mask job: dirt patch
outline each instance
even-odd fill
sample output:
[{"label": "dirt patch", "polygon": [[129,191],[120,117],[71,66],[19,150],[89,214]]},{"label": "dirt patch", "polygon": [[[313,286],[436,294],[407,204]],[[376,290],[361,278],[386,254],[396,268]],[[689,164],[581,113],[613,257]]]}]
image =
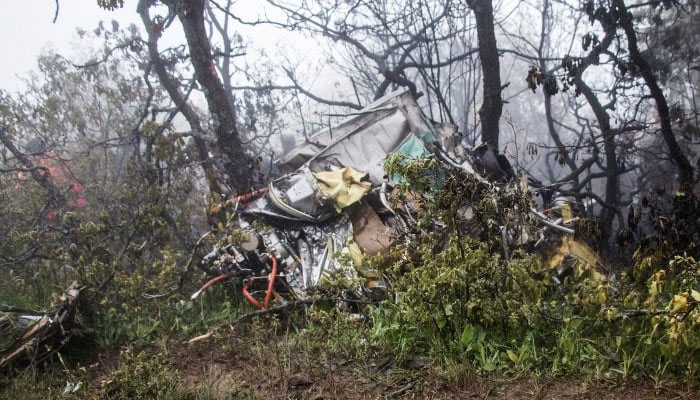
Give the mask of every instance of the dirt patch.
[{"label": "dirt patch", "polygon": [[284,358],[274,355],[276,341],[242,337],[230,337],[215,341],[211,340],[190,345],[181,345],[171,356],[172,366],[180,371],[187,386],[194,387],[207,386],[216,397],[233,393],[245,398],[284,399],[292,398],[307,399],[353,399],[403,398],[452,399],[484,399],[488,398],[529,399],[687,399],[699,398],[700,392],[678,384],[669,384],[656,388],[649,382],[635,382],[617,384],[597,381],[545,378],[526,378],[510,379],[492,376],[475,376],[462,382],[451,382],[442,377],[436,368],[420,365],[414,370],[410,364],[400,368],[385,360],[360,360],[328,359],[326,355],[317,354],[315,360]]},{"label": "dirt patch", "polygon": [[[162,347],[153,345],[137,350],[163,354],[171,369],[178,371],[183,385],[195,392],[204,390],[211,398],[291,399],[359,399],[397,398],[454,399],[570,399],[574,400],[597,399],[700,399],[700,392],[688,384],[668,383],[655,387],[650,381],[617,383],[584,379],[540,377],[508,378],[501,375],[473,375],[456,382],[445,378],[446,374],[423,357],[417,357],[398,364],[390,357],[371,359],[354,359],[331,355],[326,351],[295,351],[285,341],[286,337],[258,337],[254,335],[239,336],[233,332],[226,336],[190,344],[172,340]],[[120,366],[120,350],[99,352],[77,361],[85,370],[84,378],[91,388],[98,389],[107,375]]]}]

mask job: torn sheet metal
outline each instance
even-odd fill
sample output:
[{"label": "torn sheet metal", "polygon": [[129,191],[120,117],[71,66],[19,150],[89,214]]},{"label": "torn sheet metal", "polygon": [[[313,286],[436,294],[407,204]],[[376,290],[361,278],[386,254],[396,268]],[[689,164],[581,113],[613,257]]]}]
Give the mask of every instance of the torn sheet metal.
[{"label": "torn sheet metal", "polygon": [[[370,189],[371,183],[365,179],[367,174],[350,167],[312,173],[307,167],[303,166],[296,172],[286,175],[271,182],[268,187],[268,197],[272,206],[278,211],[300,220],[312,223],[320,223],[331,217],[340,213],[344,209],[360,201]],[[254,203],[270,212],[276,211],[269,208],[266,203],[259,201]]]},{"label": "torn sheet metal", "polygon": [[292,216],[308,222],[318,223],[328,218],[332,215],[331,209],[327,200],[320,189],[316,179],[307,168],[301,168],[300,170],[292,174],[287,175],[270,183],[268,187],[268,196],[273,205],[281,211]]},{"label": "torn sheet metal", "polygon": [[337,125],[312,135],[306,143],[295,148],[276,162],[282,172],[293,172],[305,165],[313,172],[327,171],[336,168],[350,167],[367,173],[372,184],[376,186],[381,185],[384,176],[383,163],[387,156],[397,151],[401,151],[414,156],[420,156],[430,154],[424,145],[434,142],[436,138],[432,125],[424,115],[407,89],[386,95]]},{"label": "torn sheet metal", "polygon": [[295,290],[297,296],[305,297],[309,290],[319,285],[324,273],[328,273],[337,270],[341,266],[335,257],[344,249],[347,238],[352,235],[352,229],[348,217],[344,215],[321,225],[307,225],[302,227],[299,237],[296,242],[300,263],[287,269],[287,273],[293,278],[290,282],[290,286]]}]

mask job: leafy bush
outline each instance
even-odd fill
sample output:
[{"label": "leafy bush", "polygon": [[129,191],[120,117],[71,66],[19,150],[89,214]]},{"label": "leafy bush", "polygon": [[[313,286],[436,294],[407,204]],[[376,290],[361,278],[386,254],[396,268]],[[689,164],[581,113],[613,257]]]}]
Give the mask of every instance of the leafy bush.
[{"label": "leafy bush", "polygon": [[[574,274],[558,285],[552,283],[540,256],[517,248],[507,261],[500,253],[499,236],[488,227],[478,239],[463,235],[457,211],[467,195],[454,192],[456,177],[447,177],[442,189],[432,190],[430,197],[424,197],[423,219],[454,229],[421,236],[374,261],[388,276],[393,285],[395,300],[386,302],[372,312],[372,340],[401,357],[414,353],[429,354],[444,363],[467,365],[478,371],[507,370],[517,371],[532,370],[558,374],[580,373],[598,376],[650,376],[657,380],[667,376],[696,377],[700,371],[700,274],[697,261],[689,256],[677,256],[667,263],[661,258],[645,258],[623,271],[618,279],[603,278],[589,266],[577,264]],[[514,216],[525,219],[517,210],[527,210],[516,195],[500,196],[501,191],[481,189],[481,199],[475,191],[469,193],[475,215],[473,222],[497,221]],[[403,166],[393,167],[396,173],[408,167],[408,178],[422,170],[424,161],[414,162],[404,160]]]},{"label": "leafy bush", "polygon": [[120,367],[110,373],[102,383],[102,394],[106,397],[116,399],[134,399],[138,398],[145,399],[166,399],[170,398],[175,399],[180,398],[179,393],[180,389],[177,373],[171,371],[160,354],[149,355],[144,352],[135,354],[128,350],[121,353]]}]

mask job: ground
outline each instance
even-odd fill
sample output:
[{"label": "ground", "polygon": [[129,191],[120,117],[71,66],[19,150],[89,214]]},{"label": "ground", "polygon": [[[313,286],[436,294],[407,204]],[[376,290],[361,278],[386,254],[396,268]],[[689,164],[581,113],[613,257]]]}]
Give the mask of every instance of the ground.
[{"label": "ground", "polygon": [[[84,338],[76,337],[61,351],[62,355],[45,364],[16,369],[12,372],[0,374],[0,399],[56,399],[151,398],[155,396],[114,395],[106,391],[105,381],[114,376],[114,371],[132,371],[122,376],[127,386],[146,387],[152,382],[175,382],[177,389],[162,398],[191,400],[238,399],[375,399],[382,398],[463,399],[699,399],[699,382],[655,382],[650,378],[639,380],[626,380],[617,375],[608,380],[579,376],[556,377],[549,375],[538,375],[527,370],[515,376],[504,373],[478,374],[456,366],[441,366],[424,356],[411,356],[399,363],[391,355],[379,352],[363,357],[352,355],[357,353],[330,344],[322,338],[334,335],[331,331],[312,331],[296,328],[290,323],[257,321],[236,328],[224,326],[210,337],[190,343],[181,337],[164,339],[122,349],[102,350],[87,345]],[[156,377],[140,372],[134,365],[142,366],[155,358],[163,368]],[[81,389],[74,394],[64,394],[67,383],[81,382]],[[132,355],[143,354],[136,364],[127,364],[126,350]]]},{"label": "ground", "polygon": [[[188,345],[176,342],[168,344],[167,359],[171,368],[179,372],[184,386],[191,388],[208,388],[208,393],[212,398],[295,399],[363,399],[396,398],[456,399],[612,399],[700,399],[700,392],[679,383],[662,383],[656,387],[651,381],[621,383],[576,378],[530,377],[507,377],[500,375],[476,375],[450,380],[440,368],[430,365],[427,359],[417,357],[399,366],[390,358],[362,360],[330,357],[326,354],[278,354],[280,348],[289,348],[278,344],[285,338],[264,338],[232,335],[217,339],[211,339]],[[119,356],[116,351],[97,354],[89,374],[92,387],[98,387],[108,372],[118,367]],[[144,351],[163,352],[162,348],[153,346]]]}]

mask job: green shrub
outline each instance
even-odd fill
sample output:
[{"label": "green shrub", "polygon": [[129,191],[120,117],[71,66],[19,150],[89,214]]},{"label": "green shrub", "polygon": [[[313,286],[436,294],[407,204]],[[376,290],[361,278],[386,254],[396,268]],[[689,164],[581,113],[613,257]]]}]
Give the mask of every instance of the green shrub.
[{"label": "green shrub", "polygon": [[121,353],[119,368],[111,372],[102,383],[102,393],[104,397],[115,399],[180,399],[180,386],[177,373],[171,371],[161,354],[151,355],[141,352],[137,354],[127,350]]},{"label": "green shrub", "polygon": [[[636,265],[625,268],[617,279],[603,278],[589,266],[577,264],[572,275],[559,284],[551,283],[549,273],[538,254],[527,253],[524,249],[513,249],[508,260],[502,255],[499,235],[491,227],[528,219],[523,213],[525,197],[512,194],[510,189],[498,191],[476,186],[467,194],[454,191],[465,186],[454,176],[448,176],[442,188],[423,198],[422,217],[434,226],[448,227],[438,233],[422,234],[372,262],[384,271],[392,283],[394,300],[385,302],[371,313],[373,343],[391,351],[401,358],[414,353],[428,354],[444,364],[462,364],[478,371],[500,370],[517,372],[528,370],[557,374],[580,374],[622,378],[650,376],[655,379],[667,377],[697,377],[700,372],[700,277],[697,260],[687,256],[677,256],[669,262],[653,256],[637,260]],[[457,210],[466,205],[473,207],[475,221],[486,227],[476,238],[464,235]],[[425,165],[404,160],[402,165],[393,164],[394,173],[407,171],[405,187],[410,187],[410,178],[424,170]]]}]

